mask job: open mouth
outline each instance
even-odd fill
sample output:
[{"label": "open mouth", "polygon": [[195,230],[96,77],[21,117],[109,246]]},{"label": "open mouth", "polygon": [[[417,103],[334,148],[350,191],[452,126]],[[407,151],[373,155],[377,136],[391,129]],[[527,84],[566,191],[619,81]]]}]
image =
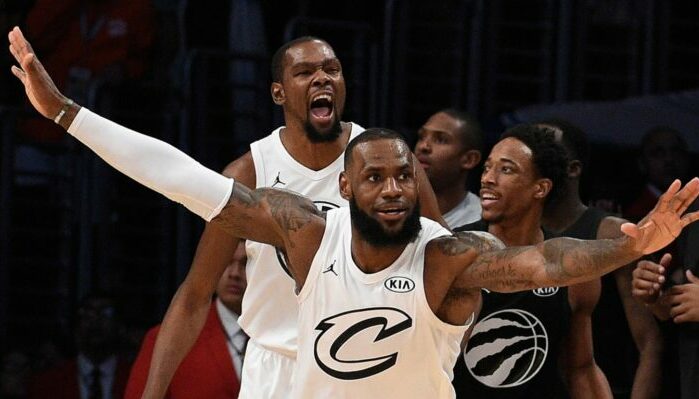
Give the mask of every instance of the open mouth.
[{"label": "open mouth", "polygon": [[310,112],[313,118],[321,122],[325,122],[330,120],[333,114],[334,107],[333,100],[332,96],[328,94],[321,94],[312,99],[310,106]]},{"label": "open mouth", "polygon": [[403,218],[407,211],[405,208],[399,207],[388,207],[381,209],[377,210],[377,213],[380,218],[386,221],[393,221],[400,220]]},{"label": "open mouth", "polygon": [[498,201],[500,196],[495,193],[489,191],[481,190],[480,194],[480,198],[482,207],[486,207],[491,205]]}]

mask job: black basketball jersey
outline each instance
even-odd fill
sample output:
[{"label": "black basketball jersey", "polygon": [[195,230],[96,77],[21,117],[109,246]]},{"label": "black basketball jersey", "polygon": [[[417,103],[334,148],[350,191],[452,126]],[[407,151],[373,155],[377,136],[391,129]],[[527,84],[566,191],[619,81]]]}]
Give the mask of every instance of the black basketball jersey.
[{"label": "black basketball jersey", "polygon": [[[592,315],[592,324],[595,361],[606,376],[615,395],[620,396],[629,396],[638,360],[638,355],[628,325],[623,306],[621,302],[613,273],[609,273],[601,278],[602,286],[600,299]],[[560,236],[582,239],[595,239],[601,221],[609,215],[601,210],[590,207],[567,229]]]},{"label": "black basketball jersey", "polygon": [[[558,366],[563,340],[568,332],[570,321],[570,306],[568,300],[568,291],[566,287],[551,287],[515,293],[499,293],[482,290],[483,306],[468,343],[456,363],[453,382],[458,398],[479,399],[516,398],[557,399],[569,397],[563,382],[563,376]],[[455,229],[459,231],[487,231],[488,225],[483,220]],[[551,238],[550,234],[544,231],[545,238]]]}]

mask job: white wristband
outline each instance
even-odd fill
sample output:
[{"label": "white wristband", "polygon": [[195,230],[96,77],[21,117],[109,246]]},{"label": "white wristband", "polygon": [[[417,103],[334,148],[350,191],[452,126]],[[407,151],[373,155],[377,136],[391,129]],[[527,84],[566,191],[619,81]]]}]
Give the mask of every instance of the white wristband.
[{"label": "white wristband", "polygon": [[72,99],[68,99],[68,100],[63,106],[57,116],[53,119],[54,123],[59,124],[60,121],[67,111],[72,104],[74,103]]}]

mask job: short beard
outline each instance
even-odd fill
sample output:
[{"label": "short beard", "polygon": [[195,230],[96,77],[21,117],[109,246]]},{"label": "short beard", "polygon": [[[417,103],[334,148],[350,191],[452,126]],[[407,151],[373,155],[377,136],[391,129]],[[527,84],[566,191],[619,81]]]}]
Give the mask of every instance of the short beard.
[{"label": "short beard", "polygon": [[405,245],[415,240],[421,230],[420,215],[420,205],[418,201],[412,211],[405,220],[403,226],[398,232],[392,233],[386,232],[380,223],[359,208],[353,197],[349,202],[352,223],[357,230],[362,239],[375,247],[392,247]]},{"label": "short beard", "polygon": [[339,117],[336,117],[329,131],[325,133],[321,133],[314,128],[312,124],[307,120],[304,125],[304,129],[310,141],[315,143],[332,142],[338,139],[342,133],[342,129]]}]

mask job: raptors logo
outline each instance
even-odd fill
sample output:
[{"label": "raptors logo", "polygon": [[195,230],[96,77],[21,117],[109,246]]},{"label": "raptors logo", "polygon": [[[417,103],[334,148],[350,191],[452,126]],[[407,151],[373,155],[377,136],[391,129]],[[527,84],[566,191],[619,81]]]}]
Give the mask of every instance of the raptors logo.
[{"label": "raptors logo", "polygon": [[[278,261],[280,265],[286,274],[290,277],[292,276],[287,265],[287,261],[285,255],[279,248],[275,248]],[[339,208],[339,206],[330,202],[324,201],[314,201],[314,203],[318,209],[322,212],[326,212],[332,209]]]},{"label": "raptors logo", "polygon": [[464,354],[464,358],[467,368],[473,377],[481,383],[492,388],[505,388],[514,387],[525,383],[537,374],[545,362],[548,351],[548,337],[545,327],[535,316],[528,312],[516,309],[509,309],[495,312],[476,324]]},{"label": "raptors logo", "polygon": [[314,352],[316,363],[326,373],[336,378],[346,380],[354,380],[368,377],[382,372],[392,367],[398,359],[401,340],[390,339],[411,327],[413,323],[411,317],[401,310],[385,307],[377,307],[350,311],[329,317],[321,321],[315,329],[320,331],[315,341]]}]

